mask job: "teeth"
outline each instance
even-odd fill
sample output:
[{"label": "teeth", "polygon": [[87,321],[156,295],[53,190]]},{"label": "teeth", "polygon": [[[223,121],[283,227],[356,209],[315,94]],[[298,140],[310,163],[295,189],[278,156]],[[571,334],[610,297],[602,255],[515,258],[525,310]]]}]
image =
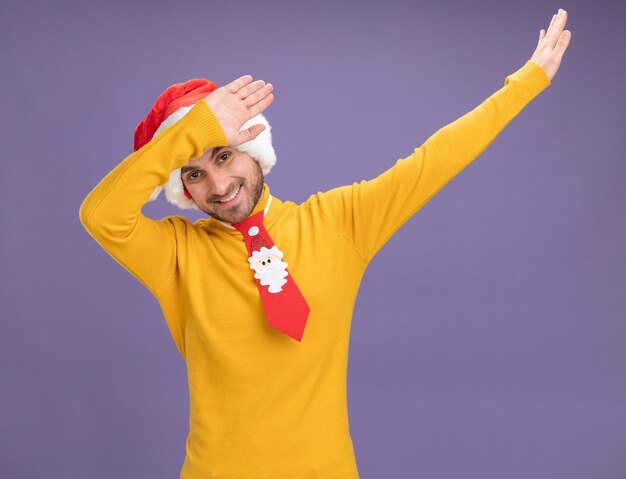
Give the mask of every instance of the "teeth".
[{"label": "teeth", "polygon": [[233,194],[227,198],[223,200],[218,200],[218,202],[225,203],[223,202],[228,202],[235,198],[238,193],[240,189],[241,185],[233,192]]}]

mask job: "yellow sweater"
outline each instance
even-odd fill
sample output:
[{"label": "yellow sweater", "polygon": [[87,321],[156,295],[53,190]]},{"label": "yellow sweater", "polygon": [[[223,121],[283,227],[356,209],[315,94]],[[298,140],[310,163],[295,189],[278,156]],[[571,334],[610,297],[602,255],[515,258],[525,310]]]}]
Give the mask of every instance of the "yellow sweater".
[{"label": "yellow sweater", "polygon": [[[275,244],[283,251],[291,273],[311,309],[301,344],[267,325],[242,235],[210,218],[193,223],[181,216],[169,216],[157,221],[144,216],[140,211],[157,185],[164,184],[170,173],[207,149],[228,144],[222,129],[204,102],[199,102],[183,119],[124,160],[93,189],[81,205],[80,220],[89,233],[117,261],[147,287],[158,300],[174,340],[187,365],[190,400],[190,425],[181,479],[356,479],[358,475],[349,429],[346,390],[347,361],[352,312],[360,281],[369,261],[397,229],[492,143],[500,131],[551,82],[540,66],[528,61],[521,69],[506,78],[504,86],[469,113],[436,132],[423,145],[376,178],[314,195],[300,205],[273,198],[264,223]],[[263,196],[253,213],[266,207],[270,188],[265,184]]]}]

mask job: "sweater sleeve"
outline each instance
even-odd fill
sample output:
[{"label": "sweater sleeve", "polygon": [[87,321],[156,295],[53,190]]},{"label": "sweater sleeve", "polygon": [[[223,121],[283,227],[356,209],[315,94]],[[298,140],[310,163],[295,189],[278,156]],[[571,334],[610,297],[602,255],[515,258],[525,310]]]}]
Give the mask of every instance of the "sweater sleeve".
[{"label": "sweater sleeve", "polygon": [[376,253],[397,230],[441,189],[485,150],[508,124],[530,101],[551,84],[550,79],[539,65],[529,60],[524,66],[506,78],[503,87],[490,96],[474,109],[436,132],[408,157],[397,161],[392,167],[374,179],[334,189],[324,193],[319,193],[312,198],[324,216],[335,225],[351,244],[366,265]]},{"label": "sweater sleeve", "polygon": [[127,157],[98,183],[81,204],[79,213],[80,221],[92,237],[120,264],[148,288],[157,298],[173,276],[177,267],[177,251],[176,222],[180,223],[180,218],[168,216],[160,220],[153,220],[143,215],[141,210],[157,186],[166,184],[171,171],[181,167],[191,158],[201,156],[205,149],[227,145],[227,140],[221,126],[204,102],[199,102],[187,115],[138,150]]}]

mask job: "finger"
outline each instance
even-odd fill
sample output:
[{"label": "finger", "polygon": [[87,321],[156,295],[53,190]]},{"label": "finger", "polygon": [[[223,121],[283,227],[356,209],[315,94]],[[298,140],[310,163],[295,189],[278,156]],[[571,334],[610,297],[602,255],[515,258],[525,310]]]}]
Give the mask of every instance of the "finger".
[{"label": "finger", "polygon": [[539,36],[537,48],[538,48],[541,42],[545,36],[545,32],[542,28],[539,33]]},{"label": "finger", "polygon": [[541,29],[539,33],[539,38],[534,52],[533,53],[532,57],[535,58],[535,57],[542,48],[543,44],[543,40],[545,36],[545,30]]},{"label": "finger", "polygon": [[239,89],[243,87],[252,81],[252,76],[250,75],[244,75],[233,81],[225,86],[226,89],[232,93],[236,93]]},{"label": "finger", "polygon": [[240,99],[245,99],[249,95],[255,92],[264,86],[265,82],[262,80],[258,80],[248,84],[239,90],[237,93]]},{"label": "finger", "polygon": [[265,98],[265,97],[271,93],[273,89],[273,86],[270,82],[254,93],[247,96],[244,100],[245,105],[249,108]]},{"label": "finger", "polygon": [[567,11],[562,9],[561,18],[560,20],[562,24],[562,28],[564,28],[567,22],[568,16]]},{"label": "finger", "polygon": [[556,24],[560,16],[560,8],[557,13],[553,15],[549,26],[546,32],[546,37],[549,37],[553,32]]},{"label": "finger", "polygon": [[567,18],[567,14],[564,10],[560,10],[554,22],[546,36],[547,45],[548,45],[550,49],[554,48],[560,36],[564,29]]},{"label": "finger", "polygon": [[272,103],[274,99],[274,95],[271,93],[254,105],[249,108],[249,112],[251,117],[253,117],[262,112]]},{"label": "finger", "polygon": [[557,56],[559,63],[562,57],[566,50],[569,45],[571,38],[571,32],[568,30],[564,30],[558,40],[556,48]]},{"label": "finger", "polygon": [[231,143],[232,146],[238,146],[254,139],[263,131],[266,129],[265,125],[260,124],[256,124],[247,129],[240,132],[234,143]]}]

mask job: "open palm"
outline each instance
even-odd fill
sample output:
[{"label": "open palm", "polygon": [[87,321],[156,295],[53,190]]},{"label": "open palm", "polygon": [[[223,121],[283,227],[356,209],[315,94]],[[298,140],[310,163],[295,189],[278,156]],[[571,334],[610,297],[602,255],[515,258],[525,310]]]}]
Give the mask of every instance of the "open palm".
[{"label": "open palm", "polygon": [[246,130],[240,131],[245,122],[262,112],[271,104],[274,98],[272,93],[273,87],[270,83],[266,84],[263,80],[252,81],[252,76],[245,75],[210,93],[204,100],[215,116],[223,130],[230,145],[235,147],[253,139],[264,130],[265,126],[258,124],[252,126]]}]

